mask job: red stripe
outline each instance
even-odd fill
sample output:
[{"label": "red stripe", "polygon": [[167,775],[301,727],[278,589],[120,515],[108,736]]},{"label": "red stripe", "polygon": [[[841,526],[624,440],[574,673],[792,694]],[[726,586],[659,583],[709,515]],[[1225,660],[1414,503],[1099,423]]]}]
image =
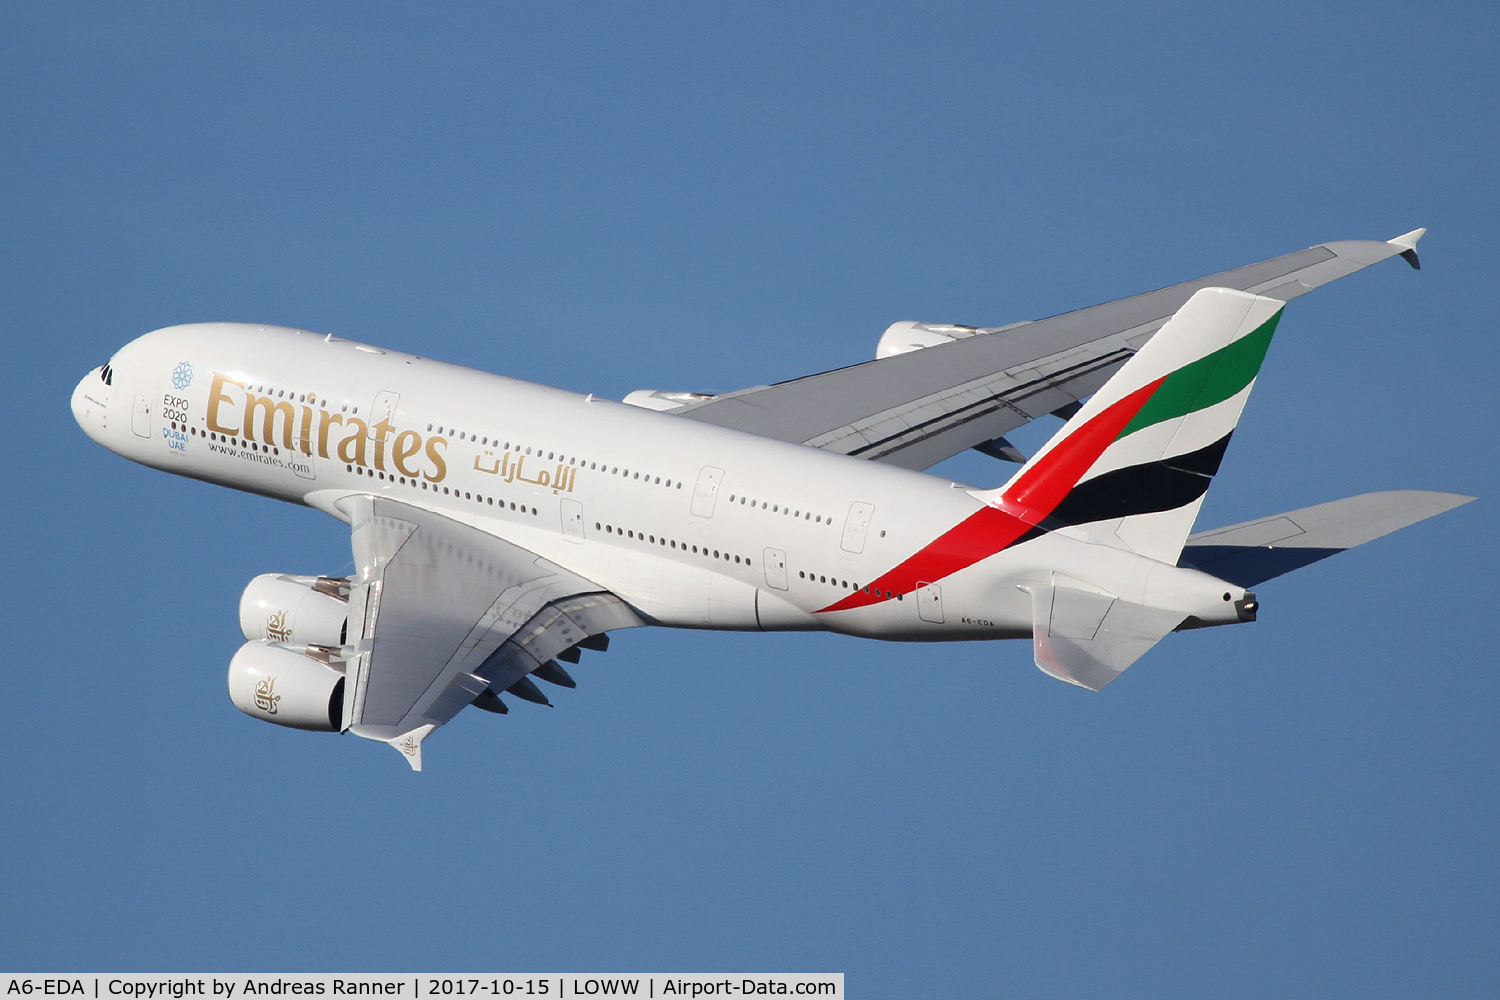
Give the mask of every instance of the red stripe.
[{"label": "red stripe", "polygon": [[1041,522],[1068,494],[1165,380],[1163,376],[1110,405],[1044,455],[1001,495],[997,505],[1033,526]]},{"label": "red stripe", "polygon": [[935,582],[1003,550],[1050,514],[1164,381],[1165,376],[1113,403],[1052,448],[1003,493],[995,505],[981,508],[863,589],[857,591],[815,613],[842,611],[886,601],[884,593],[903,594],[914,592],[920,584]]}]

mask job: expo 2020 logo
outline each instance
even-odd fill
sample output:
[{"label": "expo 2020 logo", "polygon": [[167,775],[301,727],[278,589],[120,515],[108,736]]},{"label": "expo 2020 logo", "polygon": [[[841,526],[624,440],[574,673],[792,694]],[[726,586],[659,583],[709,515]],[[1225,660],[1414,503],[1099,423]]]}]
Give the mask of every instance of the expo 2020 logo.
[{"label": "expo 2020 logo", "polygon": [[171,376],[172,385],[179,391],[187,388],[192,382],[194,372],[190,362],[181,362],[174,369]]}]

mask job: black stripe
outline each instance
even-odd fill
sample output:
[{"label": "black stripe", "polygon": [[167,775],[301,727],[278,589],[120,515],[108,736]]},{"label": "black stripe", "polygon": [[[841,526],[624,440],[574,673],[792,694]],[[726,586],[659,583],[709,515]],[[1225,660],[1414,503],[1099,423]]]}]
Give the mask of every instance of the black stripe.
[{"label": "black stripe", "polygon": [[1197,451],[1164,459],[1161,464],[1169,468],[1211,478],[1217,473],[1233,432],[1232,429],[1227,435],[1212,444]]},{"label": "black stripe", "polygon": [[1048,531],[1067,526],[1172,510],[1193,502],[1205,493],[1219,467],[1233,432],[1208,446],[1192,453],[1112,471],[1075,486],[1042,523]]}]

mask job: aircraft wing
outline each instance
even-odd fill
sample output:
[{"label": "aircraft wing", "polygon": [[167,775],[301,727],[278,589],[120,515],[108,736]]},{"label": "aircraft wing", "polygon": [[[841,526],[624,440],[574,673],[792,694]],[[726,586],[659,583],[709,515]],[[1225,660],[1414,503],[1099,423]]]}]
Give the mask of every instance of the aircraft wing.
[{"label": "aircraft wing", "polygon": [[776,384],[746,389],[688,404],[675,412],[687,418],[912,469],[921,469],[973,447],[990,442],[1039,416],[1064,408],[1093,393],[1201,287],[1226,287],[1287,300],[1397,254],[1419,267],[1414,245],[1426,230],[1417,230],[1390,241],[1338,241],[1149,292],[1023,324],[990,330],[943,344]]},{"label": "aircraft wing", "polygon": [[343,728],[363,737],[389,743],[421,770],[421,740],[487,691],[502,691],[520,683],[535,691],[526,676],[586,639],[610,630],[645,624],[625,603],[602,588],[522,548],[447,517],[386,498],[358,496],[339,503],[350,519],[356,572],[350,598],[348,641],[357,651],[347,665]]}]

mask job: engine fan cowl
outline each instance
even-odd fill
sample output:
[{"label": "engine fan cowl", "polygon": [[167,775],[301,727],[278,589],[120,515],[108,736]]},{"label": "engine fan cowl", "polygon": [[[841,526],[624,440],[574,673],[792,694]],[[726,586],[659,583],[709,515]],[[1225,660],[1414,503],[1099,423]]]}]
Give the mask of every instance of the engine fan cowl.
[{"label": "engine fan cowl", "polygon": [[877,343],[876,358],[881,359],[925,348],[949,343],[985,332],[978,328],[955,324],[941,324],[907,321],[890,324]]},{"label": "engine fan cowl", "polygon": [[345,681],[344,674],[330,665],[299,650],[266,640],[255,640],[244,644],[232,659],[228,674],[228,688],[231,701],[244,713],[260,720],[297,729],[326,732],[339,731],[342,721]]},{"label": "engine fan cowl", "polygon": [[239,611],[242,632],[247,640],[268,639],[285,644],[339,646],[345,643],[348,603],[342,596],[346,591],[343,581],[323,577],[282,574],[262,574],[253,579],[242,594]]}]

